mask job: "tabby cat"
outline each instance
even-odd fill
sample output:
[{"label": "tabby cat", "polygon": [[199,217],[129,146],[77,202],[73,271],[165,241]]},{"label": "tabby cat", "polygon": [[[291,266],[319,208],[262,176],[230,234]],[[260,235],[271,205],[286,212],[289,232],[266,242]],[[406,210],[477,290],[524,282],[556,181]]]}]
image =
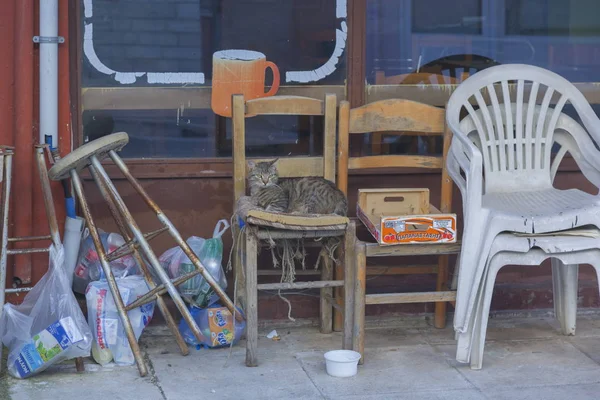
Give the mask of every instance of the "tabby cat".
[{"label": "tabby cat", "polygon": [[278,159],[272,161],[256,163],[248,160],[249,173],[248,180],[251,196],[259,207],[271,212],[281,212],[299,214],[337,214],[345,217],[347,213],[347,200],[344,194],[331,182],[321,177],[308,177],[279,179],[276,163]]}]

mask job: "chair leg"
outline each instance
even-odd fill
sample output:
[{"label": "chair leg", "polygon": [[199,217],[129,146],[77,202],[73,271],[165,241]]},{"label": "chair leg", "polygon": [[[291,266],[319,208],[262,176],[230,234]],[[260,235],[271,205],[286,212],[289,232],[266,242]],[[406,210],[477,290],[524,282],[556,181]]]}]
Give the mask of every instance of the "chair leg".
[{"label": "chair leg", "polygon": [[356,257],[355,299],[354,318],[354,331],[353,350],[358,352],[362,355],[359,364],[363,364],[365,359],[364,354],[365,319],[366,273],[366,247],[364,242],[357,242],[355,247]]},{"label": "chair leg", "polygon": [[492,263],[486,275],[484,272],[484,278],[482,282],[482,291],[479,302],[479,306],[472,312],[475,319],[473,330],[470,359],[471,361],[470,368],[474,370],[480,370],[482,367],[484,350],[487,331],[487,327],[489,319],[489,314],[496,278],[499,271],[503,265]]},{"label": "chair leg", "polygon": [[243,258],[246,253],[245,248],[245,242],[243,236],[240,235],[241,230],[239,223],[235,222],[232,226],[233,235],[234,239],[232,257],[232,263],[234,282],[236,286],[237,298],[237,306],[244,310],[246,309],[246,301],[245,297],[246,289],[245,290],[246,285],[243,267]]},{"label": "chair leg", "polygon": [[[449,255],[443,255],[438,257],[438,269],[437,276],[436,291],[443,291],[447,290],[448,272],[448,267]],[[446,320],[447,302],[436,302],[435,305],[435,309],[434,326],[439,329],[445,328],[446,324]]]},{"label": "chair leg", "polygon": [[[333,293],[332,288],[320,288],[320,332],[324,334],[330,334],[333,330],[333,306],[331,302],[335,300],[331,297]],[[325,255],[322,260],[321,273],[321,280],[325,281],[333,279],[333,263],[331,259],[328,255]]]},{"label": "chair leg", "polygon": [[[333,314],[333,331],[338,332],[344,330],[344,315],[341,311],[334,307]],[[334,280],[345,280],[345,260],[340,263],[336,263],[334,266]],[[335,303],[340,307],[344,307],[345,288],[335,287],[333,291],[335,298]],[[341,260],[343,256],[343,251],[337,251],[337,257]]]},{"label": "chair leg", "polygon": [[[150,197],[139,182],[133,176],[123,161],[116,152],[111,150],[108,154],[119,170],[125,177],[130,184],[163,225],[173,239],[209,285],[225,307],[230,311],[236,320],[243,321],[243,316],[235,309],[234,304],[208,271],[204,267],[196,255],[167,216]],[[182,299],[177,289],[171,282],[167,274],[161,267],[157,257],[151,249],[121,197],[96,156],[91,156],[90,160],[103,180],[115,200],[115,204],[126,220],[131,231],[148,261],[160,277],[172,299],[198,340],[202,341],[202,334],[194,322],[188,309]]]},{"label": "chair leg", "polygon": [[560,324],[563,335],[575,335],[576,325],[578,285],[578,275],[579,267],[577,264],[567,265],[563,264],[559,259],[553,258],[552,261],[553,286],[554,292],[554,302],[555,316]]},{"label": "chair leg", "polygon": [[[7,267],[8,235],[8,226],[10,199],[10,194],[12,174],[12,154],[6,154],[0,157],[0,162],[3,162],[2,181],[2,191],[0,216],[2,225],[1,230],[0,266],[0,317],[2,314],[3,308],[5,301],[5,294]],[[2,369],[2,355],[3,347],[0,343],[0,372]]]},{"label": "chair leg", "polygon": [[344,310],[343,315],[344,319],[343,338],[343,349],[352,349],[353,331],[354,316],[355,296],[354,290],[355,284],[355,247],[356,235],[355,224],[352,220],[348,225],[346,232],[344,246]]},{"label": "chair leg", "polygon": [[92,217],[83,191],[83,187],[79,176],[75,170],[71,170],[71,178],[75,192],[95,246],[100,262],[108,283],[109,288],[118,311],[119,316],[124,328],[140,374],[142,377],[147,375],[147,368],[143,359],[139,345],[136,339],[134,331],[126,311],[124,303],[121,296],[108,261],[98,232]]},{"label": "chair leg", "polygon": [[258,313],[257,306],[258,300],[257,277],[257,239],[254,233],[247,228],[244,234],[246,246],[245,262],[246,290],[246,328],[247,332],[246,357],[246,366],[250,367],[254,367],[258,366],[257,356],[258,334]]},{"label": "chair leg", "polygon": [[[114,204],[114,200],[106,187],[98,175],[94,167],[90,165],[89,169],[93,178],[99,183],[98,187],[102,196],[105,200],[111,214],[124,240],[128,242],[133,238],[126,227],[126,223]],[[171,314],[162,296],[155,295],[156,305],[163,316],[180,349],[180,352],[185,356],[189,354],[189,348],[178,328],[177,323]],[[145,280],[151,290],[157,287],[151,275],[147,265],[137,247],[133,247],[133,254],[139,265]]]},{"label": "chair leg", "polygon": [[[55,204],[53,199],[48,172],[46,165],[46,160],[44,156],[44,150],[45,146],[41,145],[35,145],[36,160],[39,178],[42,191],[47,220],[52,241],[55,246],[61,246],[60,236],[56,214]],[[75,364],[77,372],[85,372],[84,362],[82,357],[75,358]]]}]

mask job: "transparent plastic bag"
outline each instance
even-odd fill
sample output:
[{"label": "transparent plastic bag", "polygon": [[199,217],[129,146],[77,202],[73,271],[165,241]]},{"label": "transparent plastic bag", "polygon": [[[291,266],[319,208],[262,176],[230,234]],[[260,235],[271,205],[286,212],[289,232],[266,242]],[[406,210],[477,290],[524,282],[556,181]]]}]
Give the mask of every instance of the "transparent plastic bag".
[{"label": "transparent plastic bag", "polygon": [[64,249],[61,244],[58,248],[50,247],[48,271],[26,296],[20,305],[5,304],[0,322],[2,341],[9,350],[7,370],[15,378],[25,378],[38,374],[52,365],[68,359],[89,356],[92,343],[92,334],[78,303],[71,289],[70,280],[64,269]]},{"label": "transparent plastic bag", "polygon": [[[116,306],[106,280],[91,281],[86,292],[86,297],[89,325],[92,329],[94,340],[92,351],[92,355],[99,364],[103,365],[114,359],[116,364],[131,365],[135,362],[123,325],[120,320]],[[149,287],[142,276],[129,276],[123,278],[115,279],[125,306],[129,304],[149,291]],[[154,312],[155,302],[151,302],[128,312],[136,339],[140,337],[145,327],[149,324]]]},{"label": "transparent plastic bag", "polygon": [[[222,236],[229,227],[228,221],[224,219],[217,222],[211,239],[205,239],[193,236],[185,240],[214,279],[218,282],[220,287],[224,290],[227,288],[227,282],[225,274],[221,265],[223,253],[223,247]],[[188,299],[192,304],[202,308],[215,301],[217,297],[214,291],[201,275],[198,275],[178,286],[180,293]],[[159,259],[163,268],[167,271],[169,276],[173,279],[190,272],[194,271],[194,266],[189,259],[179,247],[175,247],[166,251]]]},{"label": "transparent plastic bag", "polygon": [[[74,271],[73,290],[78,293],[84,294],[89,282],[105,279],[104,272],[101,266],[91,235],[89,235],[89,229],[86,229],[83,235],[77,263]],[[141,269],[135,258],[130,254],[109,263],[115,279],[134,275],[141,275]],[[125,240],[120,234],[104,232],[100,230],[100,239],[107,254],[115,250],[124,244]]]},{"label": "transparent plastic bag", "polygon": [[235,344],[239,341],[244,332],[245,326],[245,321],[234,321],[232,314],[226,307],[221,306],[218,302],[214,302],[204,309],[195,307],[188,307],[192,316],[203,336],[203,340],[199,342],[192,332],[186,321],[182,318],[179,325],[179,329],[186,343],[200,347],[216,348],[228,346],[232,343]]}]

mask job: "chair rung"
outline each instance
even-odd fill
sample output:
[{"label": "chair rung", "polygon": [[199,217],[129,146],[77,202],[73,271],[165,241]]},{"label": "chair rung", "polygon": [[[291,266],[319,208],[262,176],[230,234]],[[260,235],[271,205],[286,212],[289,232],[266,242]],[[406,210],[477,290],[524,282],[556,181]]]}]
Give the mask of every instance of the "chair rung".
[{"label": "chair rung", "polygon": [[133,247],[136,245],[133,245],[129,242],[128,242],[106,255],[107,260],[109,263],[124,257],[128,255],[133,254],[134,250]]},{"label": "chair rung", "polygon": [[42,253],[49,252],[49,248],[25,248],[23,249],[13,249],[7,250],[7,255],[30,254],[35,253]]},{"label": "chair rung", "polygon": [[[167,293],[167,289],[163,283],[154,288],[125,307],[125,311],[129,311],[146,304],[154,301],[157,295],[159,296],[163,295]],[[171,281],[175,287],[201,273],[198,269],[172,280]]]},{"label": "chair rung", "polygon": [[381,246],[377,243],[366,243],[366,257],[404,256],[425,255],[435,255],[456,254],[460,252],[461,248],[461,242],[455,243],[420,244],[407,244],[388,246]]},{"label": "chair rung", "polygon": [[35,241],[50,240],[52,236],[48,235],[43,235],[45,236],[38,236],[20,237],[8,238],[8,242],[18,242],[31,241]]},{"label": "chair rung", "polygon": [[144,234],[144,238],[147,240],[150,240],[156,237],[162,233],[168,230],[169,228],[168,226],[164,226],[164,227],[158,229],[154,231]]},{"label": "chair rung", "polygon": [[[107,261],[111,262],[126,256],[134,253],[134,249],[139,248],[139,244],[135,238],[133,238],[107,255]],[[164,231],[168,230],[168,227],[164,227],[157,230],[147,233],[143,235],[146,240],[150,240],[157,236]]]},{"label": "chair rung", "polygon": [[368,275],[372,276],[375,275],[399,275],[422,274],[434,274],[438,272],[438,266],[433,264],[425,264],[423,265],[417,265],[395,266],[382,266],[378,265],[376,266],[368,265],[366,270]]},{"label": "chair rung", "polygon": [[448,302],[456,300],[456,291],[440,291],[438,292],[426,292],[404,293],[369,294],[365,296],[366,298],[365,304],[369,305],[372,304],[393,304],[416,303],[441,302]]},{"label": "chair rung", "polygon": [[302,289],[321,288],[336,287],[340,287],[344,286],[344,281],[338,280],[332,281],[323,281],[307,282],[285,283],[278,283],[258,284],[257,287],[258,290],[275,290]]},{"label": "chair rung", "polygon": [[[257,272],[259,276],[279,276],[283,273],[281,269],[277,269],[271,268],[272,269],[268,269],[258,270]],[[308,269],[304,270],[296,270],[294,275],[298,276],[321,275],[321,271],[319,270],[311,269]]]},{"label": "chair rung", "polygon": [[340,230],[295,230],[283,231],[263,230],[259,230],[256,234],[257,238],[262,240],[273,239],[275,240],[280,239],[302,239],[324,237],[344,236],[346,231]]}]

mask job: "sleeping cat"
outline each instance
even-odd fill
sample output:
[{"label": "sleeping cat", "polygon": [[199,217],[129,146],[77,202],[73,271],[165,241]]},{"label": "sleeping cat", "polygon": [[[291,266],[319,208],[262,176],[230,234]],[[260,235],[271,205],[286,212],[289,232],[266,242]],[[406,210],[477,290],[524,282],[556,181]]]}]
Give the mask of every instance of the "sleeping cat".
[{"label": "sleeping cat", "polygon": [[248,161],[249,170],[248,179],[251,196],[259,207],[271,212],[281,212],[299,214],[337,214],[346,217],[347,211],[347,200],[344,194],[331,182],[321,177],[308,177],[279,179],[276,163],[278,159],[268,162],[258,162]]}]

